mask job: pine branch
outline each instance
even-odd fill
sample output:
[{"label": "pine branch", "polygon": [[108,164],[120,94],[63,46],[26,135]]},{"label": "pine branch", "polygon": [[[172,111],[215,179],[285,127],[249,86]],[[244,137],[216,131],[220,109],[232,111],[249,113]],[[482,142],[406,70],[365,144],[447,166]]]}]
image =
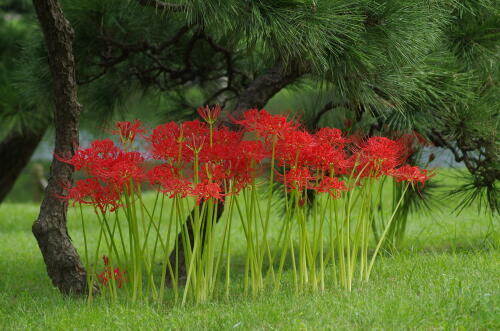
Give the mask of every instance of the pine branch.
[{"label": "pine branch", "polygon": [[288,85],[293,83],[307,73],[307,68],[296,63],[293,63],[286,68],[284,67],[282,63],[278,63],[262,74],[256,77],[242,92],[232,115],[236,118],[242,115],[245,110],[253,108],[261,108],[277,93]]},{"label": "pine branch", "polygon": [[462,150],[462,156],[458,149],[454,147],[450,141],[441,135],[442,134],[433,128],[431,136],[430,137],[433,142],[434,143],[439,146],[444,147],[451,151],[454,156],[456,162],[464,162],[464,163],[471,173],[474,173],[478,166],[474,166],[471,160],[466,152]]},{"label": "pine branch", "polygon": [[324,114],[325,114],[331,110],[340,106],[340,104],[332,102],[329,102],[324,105],[324,106],[316,115],[312,123],[313,129],[317,129],[319,124],[319,122]]}]

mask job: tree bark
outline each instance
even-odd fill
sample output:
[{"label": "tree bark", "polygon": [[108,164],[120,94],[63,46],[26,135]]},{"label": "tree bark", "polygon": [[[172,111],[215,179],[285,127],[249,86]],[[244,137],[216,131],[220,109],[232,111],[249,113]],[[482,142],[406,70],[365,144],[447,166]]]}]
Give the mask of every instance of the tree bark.
[{"label": "tree bark", "polygon": [[239,98],[235,108],[231,115],[236,118],[240,117],[247,109],[257,108],[259,109],[265,106],[270,99],[277,93],[288,85],[294,82],[305,73],[305,69],[297,65],[293,65],[288,68],[284,68],[280,63],[274,66],[264,73],[256,78],[239,96]]},{"label": "tree bark", "polygon": [[3,201],[14,185],[19,175],[28,163],[35,150],[42,138],[45,132],[45,129],[34,132],[30,131],[23,133],[13,131],[8,134],[5,139],[0,142],[0,160],[3,160],[0,164],[0,203]]},{"label": "tree bark", "polygon": [[[296,80],[305,73],[297,67],[286,70],[279,64],[271,68],[266,72],[258,77],[241,93],[236,106],[231,116],[238,119],[246,110],[254,108],[262,108],[275,94],[288,85],[296,81]],[[169,257],[169,261],[173,268],[176,266],[176,261],[178,261],[179,283],[183,284],[186,279],[185,250],[183,243],[183,234],[179,233],[177,237],[177,241],[178,253],[174,248]],[[190,239],[191,247],[194,239],[193,230],[193,225],[189,217],[186,221],[188,225],[187,233],[185,237]],[[224,202],[217,204],[217,216],[216,223],[220,218],[224,210]],[[167,271],[166,283],[171,285],[172,281]],[[235,126],[226,119],[225,124],[229,126]]]},{"label": "tree bark", "polygon": [[[77,100],[77,87],[75,77],[75,63],[72,50],[73,30],[69,23],[65,18],[61,8],[57,0],[32,0],[43,32],[48,54],[49,63],[54,93],[55,155],[64,158],[71,158],[78,147],[78,135],[80,111],[81,107]],[[68,234],[67,227],[67,202],[57,197],[65,194],[65,187],[73,182],[73,167],[53,157],[50,174],[38,218],[34,223],[32,229],[42,253],[47,269],[48,274],[54,284],[63,293],[85,294],[87,289],[86,280],[86,272]]]}]

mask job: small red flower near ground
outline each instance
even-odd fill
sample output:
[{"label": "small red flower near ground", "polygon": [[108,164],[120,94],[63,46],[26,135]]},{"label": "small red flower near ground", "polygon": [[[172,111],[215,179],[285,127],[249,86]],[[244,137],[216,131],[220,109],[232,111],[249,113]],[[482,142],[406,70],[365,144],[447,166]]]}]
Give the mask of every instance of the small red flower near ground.
[{"label": "small red flower near ground", "polygon": [[109,259],[108,256],[103,256],[104,267],[104,271],[97,275],[99,281],[103,286],[107,286],[108,284],[111,280],[115,280],[118,288],[122,288],[122,286],[126,279],[125,279],[124,275],[127,271],[121,271],[119,267],[115,268],[114,270],[110,267],[109,263]]}]

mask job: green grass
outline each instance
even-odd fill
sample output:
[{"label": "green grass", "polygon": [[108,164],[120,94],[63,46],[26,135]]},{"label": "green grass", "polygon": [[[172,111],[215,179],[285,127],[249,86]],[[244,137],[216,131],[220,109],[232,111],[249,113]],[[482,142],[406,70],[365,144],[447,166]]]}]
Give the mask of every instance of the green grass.
[{"label": "green grass", "polygon": [[[376,265],[370,283],[361,287],[358,283],[350,294],[330,286],[325,293],[296,296],[291,288],[284,288],[280,294],[269,293],[254,299],[236,295],[228,302],[221,299],[213,303],[181,308],[168,305],[161,307],[144,304],[109,303],[105,300],[98,300],[89,305],[82,299],[64,297],[52,286],[46,274],[42,258],[30,229],[40,207],[32,203],[7,203],[0,205],[0,330],[21,329],[65,330],[94,329],[270,329],[436,329],[483,330],[500,329],[500,223],[498,219],[479,214],[471,207],[458,216],[451,213],[453,202],[440,199],[436,207],[427,215],[411,215],[408,238],[401,253],[393,256],[382,256]],[[72,212],[69,221],[70,232],[80,252],[82,245],[79,220]],[[450,179],[443,175],[438,178],[448,183]],[[235,260],[241,258],[236,249]]]}]

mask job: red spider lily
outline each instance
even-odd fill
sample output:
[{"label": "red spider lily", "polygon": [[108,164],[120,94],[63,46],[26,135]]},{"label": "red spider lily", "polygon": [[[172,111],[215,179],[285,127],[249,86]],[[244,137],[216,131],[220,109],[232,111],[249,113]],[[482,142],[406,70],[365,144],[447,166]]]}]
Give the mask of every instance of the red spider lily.
[{"label": "red spider lily", "polygon": [[114,279],[117,281],[118,285],[117,283],[118,288],[120,288],[122,287],[122,283],[126,280],[124,276],[124,273],[125,275],[126,271],[121,272],[119,268],[118,267],[114,269]]},{"label": "red spider lily", "polygon": [[219,184],[206,181],[203,181],[195,186],[191,193],[197,199],[196,203],[199,205],[201,201],[205,201],[211,198],[218,200],[223,201],[223,195],[221,187]]},{"label": "red spider lily", "polygon": [[281,138],[278,142],[276,148],[276,158],[279,162],[280,166],[286,165],[293,166],[301,165],[303,166],[307,165],[307,157],[314,153],[315,141],[312,135],[305,131],[292,130],[283,133]]},{"label": "red spider lily", "polygon": [[96,166],[96,165],[100,160],[111,159],[116,157],[121,151],[118,147],[116,147],[113,141],[109,139],[103,140],[96,140],[92,142],[90,147],[86,149],[81,149],[76,151],[73,157],[69,159],[63,159],[57,156],[55,157],[61,161],[70,164],[74,166],[76,171],[83,169],[90,173]]},{"label": "red spider lily", "polygon": [[222,183],[226,180],[232,179],[232,172],[231,165],[224,162],[205,162],[201,167],[200,177],[202,181],[206,180],[211,182]]},{"label": "red spider lily", "polygon": [[129,121],[117,122],[116,125],[117,130],[112,130],[112,134],[120,136],[121,142],[125,145],[133,143],[137,134],[146,132],[146,130],[141,128],[142,122],[136,119],[133,123]]},{"label": "red spider lily", "polygon": [[205,147],[205,143],[209,138],[209,129],[205,123],[204,123],[197,120],[193,121],[184,122],[182,126],[183,133],[184,137],[184,142],[183,140],[184,147],[182,151],[183,161],[187,163],[193,161],[195,154],[200,154],[201,150]]},{"label": "red spider lily", "polygon": [[383,137],[370,137],[355,154],[356,161],[359,163],[358,170],[365,169],[362,175],[365,176],[371,175],[372,176],[377,176],[388,173],[393,169],[401,164],[404,160],[404,146],[399,142]]},{"label": "red spider lily", "polygon": [[126,187],[130,189],[130,183],[138,183],[142,181],[144,177],[144,169],[143,171],[144,157],[138,152],[121,152],[115,158],[101,159],[96,161],[88,171],[92,175],[107,183],[116,187],[121,191]]},{"label": "red spider lily", "polygon": [[178,173],[178,169],[168,164],[163,164],[153,168],[148,172],[146,176],[149,180],[152,185],[160,184],[160,191],[166,194],[169,194],[169,198],[173,198],[175,196],[179,196],[183,198],[187,197],[190,193],[192,188],[192,184],[187,180],[180,177]]},{"label": "red spider lily", "polygon": [[182,129],[176,122],[171,122],[156,126],[150,136],[146,138],[151,144],[151,153],[154,159],[171,160],[179,162],[182,155],[182,143],[184,139]]},{"label": "red spider lily", "polygon": [[289,191],[294,190],[303,191],[301,190],[312,188],[311,181],[315,179],[315,177],[311,176],[309,169],[305,167],[299,167],[290,169],[285,175],[281,176],[284,183],[285,183]]},{"label": "red spider lily", "polygon": [[118,267],[113,270],[112,269],[109,265],[109,259],[107,256],[103,256],[103,259],[105,267],[103,272],[97,275],[99,281],[103,286],[107,286],[110,280],[114,280],[117,282],[117,286],[118,288],[122,288],[123,283],[125,280],[124,273],[125,275],[126,271],[121,271],[119,267]]},{"label": "red spider lily", "polygon": [[348,174],[353,165],[346,159],[346,153],[343,149],[339,149],[335,148],[329,144],[322,142],[315,145],[314,149],[306,155],[307,163],[315,169],[327,172],[333,172],[333,174],[338,175]]},{"label": "red spider lily", "polygon": [[349,139],[344,137],[341,130],[336,128],[322,128],[314,135],[319,142],[328,144],[339,149],[343,149],[345,145],[349,142]]},{"label": "red spider lily", "polygon": [[67,196],[61,198],[69,200],[73,200],[73,203],[90,204],[95,205],[104,214],[109,207],[111,212],[112,212],[121,206],[118,202],[120,197],[118,191],[114,187],[109,185],[105,186],[101,184],[97,178],[86,178],[88,179],[77,180],[75,185],[69,189]]},{"label": "red spider lily", "polygon": [[339,198],[341,194],[342,191],[346,191],[348,190],[346,186],[344,181],[340,181],[337,177],[324,177],[315,188],[318,192],[327,193],[334,198]]},{"label": "red spider lily", "polygon": [[144,158],[139,152],[124,152],[115,146],[111,140],[93,141],[90,148],[78,150],[70,160],[61,160],[74,166],[76,170],[84,169],[88,174],[97,178],[111,185],[116,185],[121,188],[124,184],[128,185],[132,179],[137,182],[141,181],[143,177],[143,172],[142,167],[144,162]]},{"label": "red spider lily", "polygon": [[252,183],[253,179],[259,176],[259,170],[261,170],[258,166],[264,158],[269,156],[269,152],[265,150],[264,144],[260,141],[241,141],[235,149],[235,159],[231,161],[231,174],[235,181],[234,193],[238,193],[243,188]]},{"label": "red spider lily", "polygon": [[234,186],[232,191],[227,194],[236,195],[242,190],[252,184],[253,181],[255,177],[251,176],[252,172],[249,171],[248,173],[240,172],[235,175],[233,179]]},{"label": "red spider lily", "polygon": [[220,114],[221,110],[221,109],[220,105],[215,105],[217,106],[211,108],[208,106],[198,108],[197,112],[207,123],[211,125],[215,124],[216,121]]},{"label": "red spider lily", "polygon": [[235,158],[235,149],[239,144],[243,136],[243,132],[231,131],[228,127],[223,126],[213,131],[213,135],[212,139],[213,143],[211,147],[208,143],[202,149],[200,152],[199,157],[200,162],[218,161],[231,160]]},{"label": "red spider lily", "polygon": [[245,112],[243,120],[232,120],[237,124],[241,125],[246,128],[247,131],[252,132],[257,132],[261,137],[268,138],[272,136],[282,137],[287,132],[294,130],[298,128],[298,124],[292,121],[289,121],[285,116],[279,115],[271,115],[265,110],[252,109]]},{"label": "red spider lily", "polygon": [[397,182],[407,181],[413,184],[419,182],[423,184],[432,177],[432,174],[429,174],[427,170],[420,168],[416,166],[405,165],[397,169],[392,170],[390,174],[395,178]]},{"label": "red spider lily", "polygon": [[149,181],[151,185],[162,184],[162,182],[171,178],[174,177],[178,176],[178,169],[169,164],[165,163],[154,167],[147,172],[146,177]]},{"label": "red spider lily", "polygon": [[255,161],[256,164],[259,164],[265,157],[270,157],[270,153],[266,150],[264,144],[260,141],[241,141],[236,149],[237,153],[236,152],[238,158],[243,159],[248,161],[251,160]]},{"label": "red spider lily", "polygon": [[192,121],[187,121],[182,124],[182,129],[184,137],[188,138],[189,137],[199,137],[208,136],[209,132],[209,129],[205,123],[198,120],[194,120]]},{"label": "red spider lily", "polygon": [[107,266],[109,265],[109,257],[105,255],[104,254],[103,259],[104,265]]}]

